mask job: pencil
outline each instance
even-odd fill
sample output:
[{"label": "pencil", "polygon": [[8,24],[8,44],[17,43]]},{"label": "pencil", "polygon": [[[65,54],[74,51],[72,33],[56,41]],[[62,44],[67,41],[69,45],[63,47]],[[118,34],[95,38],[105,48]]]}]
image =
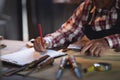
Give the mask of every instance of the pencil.
[{"label": "pencil", "polygon": [[40,37],[41,44],[44,49],[43,37],[42,34],[42,29],[41,24],[38,24],[38,26]]}]

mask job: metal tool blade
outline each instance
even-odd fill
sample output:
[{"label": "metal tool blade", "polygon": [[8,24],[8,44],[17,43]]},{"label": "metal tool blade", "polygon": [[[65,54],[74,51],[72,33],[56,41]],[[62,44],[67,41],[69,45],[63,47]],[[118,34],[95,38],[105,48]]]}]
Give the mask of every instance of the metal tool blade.
[{"label": "metal tool blade", "polygon": [[60,80],[61,77],[63,73],[63,69],[59,69],[58,74],[57,72],[56,80]]},{"label": "metal tool blade", "polygon": [[79,67],[75,67],[74,70],[75,73],[78,78],[82,78],[82,75],[79,69],[77,68]]}]

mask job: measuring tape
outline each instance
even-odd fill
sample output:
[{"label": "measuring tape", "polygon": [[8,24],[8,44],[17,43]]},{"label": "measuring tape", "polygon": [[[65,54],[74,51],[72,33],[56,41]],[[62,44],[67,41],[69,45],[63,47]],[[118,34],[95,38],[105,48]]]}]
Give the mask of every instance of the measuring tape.
[{"label": "measuring tape", "polygon": [[111,70],[111,66],[112,68],[111,64],[107,63],[99,62],[100,63],[95,63],[91,66],[85,69],[84,68],[84,72],[88,72],[99,71],[107,71]]},{"label": "measuring tape", "polygon": [[99,62],[101,63],[96,63],[94,64],[95,70],[96,71],[107,71],[111,70],[111,64],[107,63]]}]

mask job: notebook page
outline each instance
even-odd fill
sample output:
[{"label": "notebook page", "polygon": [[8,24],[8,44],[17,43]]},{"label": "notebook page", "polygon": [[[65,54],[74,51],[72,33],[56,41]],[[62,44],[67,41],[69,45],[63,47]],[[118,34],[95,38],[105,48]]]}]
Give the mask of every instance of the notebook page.
[{"label": "notebook page", "polygon": [[[1,60],[13,63],[18,65],[22,65],[21,66],[31,62],[37,59],[37,57],[36,59],[33,55],[34,53],[34,49],[32,48],[28,49],[21,50],[17,52],[12,53],[5,55],[1,56]],[[38,57],[40,57],[39,55]]]},{"label": "notebook page", "polygon": [[[26,64],[30,63],[35,60],[39,59],[41,55],[39,52],[35,52],[34,48],[25,48],[27,49],[23,49],[19,51],[5,55],[1,56],[1,60],[15,64],[22,66]],[[54,50],[47,50],[47,51],[44,55],[48,54],[49,56],[53,57],[57,57],[62,55],[66,55],[66,54],[62,52],[58,52]]]}]

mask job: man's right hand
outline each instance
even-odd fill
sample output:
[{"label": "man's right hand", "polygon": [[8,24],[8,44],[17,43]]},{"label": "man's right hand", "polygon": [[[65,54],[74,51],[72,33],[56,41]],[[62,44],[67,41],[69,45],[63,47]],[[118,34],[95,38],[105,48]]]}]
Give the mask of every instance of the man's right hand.
[{"label": "man's right hand", "polygon": [[40,37],[37,37],[34,42],[34,49],[39,52],[45,52],[47,47],[48,47],[44,39],[43,40],[44,46],[42,46],[40,39]]}]

